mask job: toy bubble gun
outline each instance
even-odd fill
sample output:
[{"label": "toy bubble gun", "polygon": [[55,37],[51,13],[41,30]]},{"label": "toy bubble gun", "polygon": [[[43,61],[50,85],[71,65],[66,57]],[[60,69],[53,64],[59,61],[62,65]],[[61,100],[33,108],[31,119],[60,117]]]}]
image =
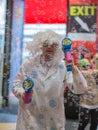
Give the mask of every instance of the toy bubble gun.
[{"label": "toy bubble gun", "polygon": [[27,104],[31,102],[31,92],[34,86],[34,83],[32,79],[28,77],[23,81],[23,87],[25,91],[24,98],[24,103]]},{"label": "toy bubble gun", "polygon": [[[67,63],[71,63],[72,62],[71,49],[72,45],[72,41],[68,38],[64,38],[62,41],[62,49],[65,55],[65,56]],[[67,71],[72,71],[72,66],[71,65],[67,65]]]}]

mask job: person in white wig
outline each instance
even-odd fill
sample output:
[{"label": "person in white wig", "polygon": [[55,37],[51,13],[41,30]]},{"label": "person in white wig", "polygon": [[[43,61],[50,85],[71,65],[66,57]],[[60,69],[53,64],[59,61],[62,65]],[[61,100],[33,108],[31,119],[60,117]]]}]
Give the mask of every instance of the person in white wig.
[{"label": "person in white wig", "polygon": [[[65,130],[65,123],[64,100],[64,87],[67,85],[72,85],[73,79],[72,72],[67,72],[66,70],[65,61],[63,60],[64,56],[61,45],[61,39],[58,34],[50,30],[48,30],[44,32],[38,32],[34,37],[32,42],[27,45],[28,50],[29,50],[32,55],[33,56],[29,58],[24,61],[20,68],[19,72],[16,74],[13,87],[13,92],[15,96],[19,99],[19,105],[17,121],[16,130]],[[34,84],[33,90],[31,92],[31,102],[27,104],[24,103],[24,94],[25,92],[23,88],[23,84],[24,80],[28,77],[33,80]]]}]

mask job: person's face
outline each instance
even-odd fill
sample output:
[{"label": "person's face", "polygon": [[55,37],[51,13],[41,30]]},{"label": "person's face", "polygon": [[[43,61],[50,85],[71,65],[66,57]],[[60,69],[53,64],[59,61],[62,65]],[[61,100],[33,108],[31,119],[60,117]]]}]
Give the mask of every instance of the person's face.
[{"label": "person's face", "polygon": [[90,65],[85,66],[79,68],[83,69],[81,70],[89,70],[90,69]]},{"label": "person's face", "polygon": [[50,44],[46,43],[44,43],[42,47],[42,51],[44,56],[48,58],[49,57],[53,57],[57,49],[58,45],[57,43]]}]

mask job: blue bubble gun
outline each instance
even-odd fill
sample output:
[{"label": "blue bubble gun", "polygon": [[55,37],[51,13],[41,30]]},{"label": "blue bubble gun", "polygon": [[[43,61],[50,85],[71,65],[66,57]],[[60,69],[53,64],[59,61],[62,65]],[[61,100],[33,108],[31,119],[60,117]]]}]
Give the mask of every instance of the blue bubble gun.
[{"label": "blue bubble gun", "polygon": [[31,102],[31,92],[34,86],[34,83],[32,79],[28,77],[23,81],[23,87],[25,91],[24,96],[24,103],[27,104]]},{"label": "blue bubble gun", "polygon": [[[72,41],[68,38],[64,38],[62,41],[62,49],[65,55],[65,60],[66,58],[67,63],[71,63],[72,62],[71,49],[72,45]],[[72,71],[72,65],[67,65],[67,71]]]}]

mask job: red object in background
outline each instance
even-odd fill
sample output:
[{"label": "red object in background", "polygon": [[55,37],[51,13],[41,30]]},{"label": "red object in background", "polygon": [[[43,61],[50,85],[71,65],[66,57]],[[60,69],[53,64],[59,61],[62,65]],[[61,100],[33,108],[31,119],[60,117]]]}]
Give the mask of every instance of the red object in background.
[{"label": "red object in background", "polygon": [[62,24],[66,23],[67,11],[67,0],[25,0],[25,9],[24,14],[25,12],[24,19],[25,24],[34,24],[39,23],[50,24],[54,24],[59,23],[57,24],[61,23],[60,24],[64,23]]},{"label": "red object in background", "polygon": [[96,4],[97,2],[97,0],[70,0],[70,5],[83,5],[86,4],[84,5],[88,4],[86,5],[91,4]]},{"label": "red object in background", "polygon": [[72,48],[74,51],[74,49],[79,47],[82,46],[86,48],[92,52],[93,52],[94,55],[96,53],[95,49],[96,51],[96,41],[84,41],[86,42],[82,41],[73,41],[72,44],[73,44]]},{"label": "red object in background", "polygon": [[[84,41],[74,41],[72,42],[73,46],[72,46],[72,49],[74,53],[73,52],[74,62],[76,64],[78,63],[78,54],[81,53],[85,54],[85,56],[87,59],[91,60],[91,55],[93,55],[94,56],[96,54],[96,41],[86,41],[84,42]],[[83,49],[78,49],[79,47],[82,47]],[[75,49],[76,51],[74,51]],[[84,48],[83,47],[84,47]],[[86,49],[85,49],[86,48]]]}]

